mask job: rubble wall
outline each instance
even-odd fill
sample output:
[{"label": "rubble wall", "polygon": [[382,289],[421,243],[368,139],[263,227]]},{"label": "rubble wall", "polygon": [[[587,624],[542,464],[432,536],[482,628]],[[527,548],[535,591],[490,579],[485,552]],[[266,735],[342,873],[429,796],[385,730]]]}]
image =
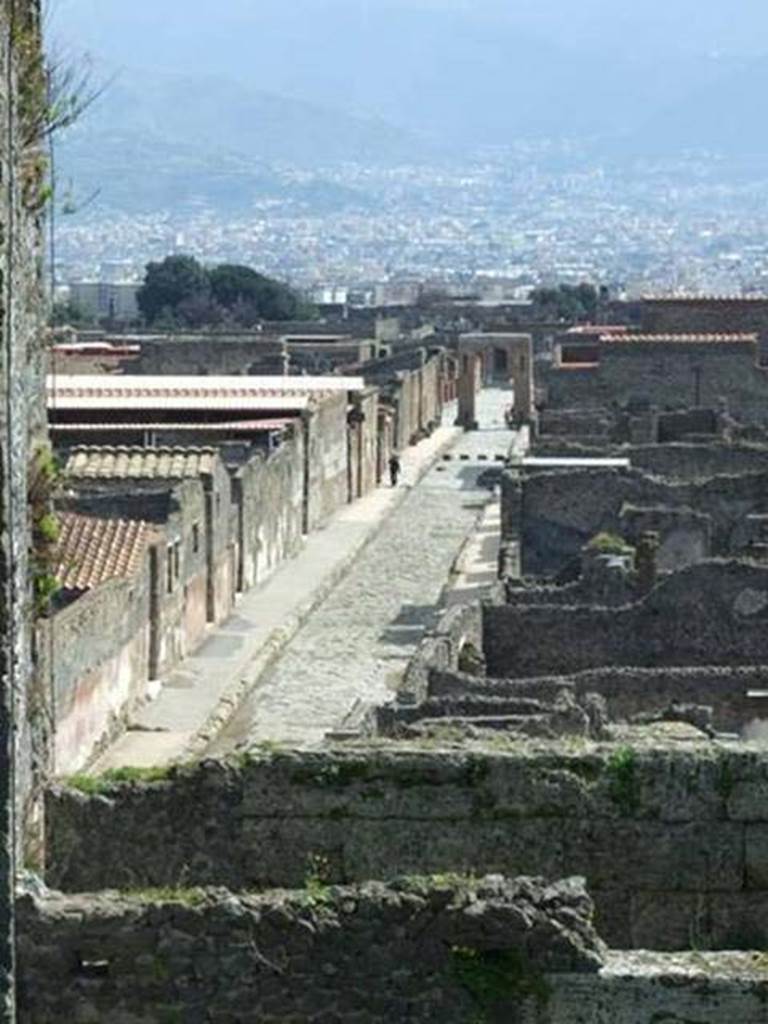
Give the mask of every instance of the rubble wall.
[{"label": "rubble wall", "polygon": [[327,1020],[343,1024],[360,1022],[435,1021],[463,1024],[490,1007],[489,996],[474,983],[497,962],[514,967],[515,984],[501,985],[493,996],[494,1011],[516,1016],[533,990],[548,995],[547,974],[597,974],[606,952],[591,923],[591,902],[577,879],[550,886],[536,879],[471,881],[412,878],[386,886],[377,883],[342,890],[316,881],[301,892],[234,897],[225,891],[205,893],[183,890],[124,898],[109,896],[26,898],[20,902],[20,1023],[53,1024],[63,1020],[176,1022],[211,1021],[280,1024]]},{"label": "rubble wall", "polygon": [[768,940],[768,816],[764,795],[768,786],[768,753],[735,745],[637,749],[583,746],[568,752],[542,749],[519,753],[469,754],[448,750],[384,752],[378,747],[349,753],[278,753],[172,771],[166,781],[98,786],[93,793],[54,788],[47,797],[48,882],[55,887],[76,892],[106,888],[211,884],[238,890],[303,884],[319,862],[329,883],[442,872],[540,874],[549,879],[583,874],[598,908],[597,926],[602,936],[616,948],[763,948]]},{"label": "rubble wall", "polygon": [[623,512],[626,508],[691,509],[710,519],[711,552],[715,555],[728,555],[748,543],[750,532],[747,516],[762,511],[768,501],[768,473],[758,472],[714,477],[694,482],[662,480],[635,469],[591,468],[546,472],[536,472],[521,476],[517,471],[508,471],[502,484],[502,527],[506,538],[520,537],[522,543],[523,573],[533,575],[555,573],[580,554],[582,547],[599,532],[623,533],[624,525]]},{"label": "rubble wall", "polygon": [[732,561],[709,561],[694,565],[663,578],[645,598],[631,605],[615,608],[550,605],[483,605],[483,646],[489,676],[516,678],[553,674],[566,674],[587,669],[612,666],[662,667],[768,664],[768,566]]},{"label": "rubble wall", "polygon": [[19,905],[20,1024],[57,1024],[61,1021],[161,1024],[192,1024],[196,1022],[295,1024],[299,1022],[453,1024],[483,1021],[537,1020],[537,1024],[641,1024],[694,1020],[702,1024],[762,1024],[768,984],[752,954],[726,956],[619,954],[607,951],[591,926],[591,903],[578,879],[547,886],[538,879],[465,879],[445,877],[404,879],[388,885],[336,888],[316,883],[303,891],[234,897],[225,891],[144,893],[133,896],[24,897]]},{"label": "rubble wall", "polygon": [[493,703],[527,698],[553,701],[562,690],[569,690],[579,703],[592,693],[604,697],[609,722],[627,721],[637,715],[661,712],[672,704],[706,706],[711,707],[713,728],[720,732],[749,735],[754,726],[768,718],[768,700],[749,694],[756,691],[768,692],[768,666],[639,668],[619,667],[591,670],[571,674],[518,679],[495,679],[448,670],[437,664],[427,668],[427,687],[423,696],[433,701],[467,699]]},{"label": "rubble wall", "polygon": [[269,456],[258,452],[237,473],[233,480],[233,490],[238,519],[238,590],[244,592],[267,579],[281,563],[298,552],[303,541],[304,473],[304,446],[302,434],[298,431]]}]

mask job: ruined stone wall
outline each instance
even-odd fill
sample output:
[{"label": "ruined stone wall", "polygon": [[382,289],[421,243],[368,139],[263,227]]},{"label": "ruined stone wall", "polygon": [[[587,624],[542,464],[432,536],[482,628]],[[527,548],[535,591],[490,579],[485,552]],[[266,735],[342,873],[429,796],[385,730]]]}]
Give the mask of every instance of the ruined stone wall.
[{"label": "ruined stone wall", "polygon": [[524,474],[512,470],[502,477],[502,526],[504,539],[521,539],[523,573],[535,575],[557,572],[578,555],[584,544],[601,531],[621,534],[625,527],[623,512],[627,507],[646,508],[692,509],[710,519],[711,554],[725,555],[742,549],[751,536],[746,516],[763,510],[768,499],[768,474],[762,472],[689,481],[666,480],[646,475],[641,470],[601,469],[590,468]]},{"label": "ruined stone wall", "polygon": [[620,445],[616,444],[590,445],[574,443],[568,438],[538,437],[533,450],[534,456],[575,458],[614,457],[628,458],[633,467],[650,474],[678,480],[701,480],[718,475],[731,475],[764,471],[768,463],[768,447],[760,445],[713,443],[687,443]]},{"label": "ruined stone wall", "polygon": [[168,336],[159,338],[142,338],[140,355],[124,362],[124,371],[132,374],[181,376],[196,375],[260,375],[281,374],[285,371],[286,347],[279,337],[253,333],[249,335]]},{"label": "ruined stone wall", "polygon": [[323,398],[306,422],[308,432],[307,449],[308,484],[306,497],[308,509],[308,532],[320,528],[331,515],[347,503],[348,493],[347,393],[336,393]]},{"label": "ruined stone wall", "polygon": [[504,703],[529,699],[552,702],[564,691],[569,691],[580,704],[592,693],[604,699],[608,720],[613,723],[630,721],[634,716],[662,712],[673,704],[706,706],[712,709],[712,727],[719,732],[748,736],[752,734],[754,727],[768,718],[768,701],[749,693],[768,690],[768,666],[718,666],[653,668],[613,667],[567,674],[514,679],[500,679],[448,670],[435,665],[429,669],[426,696],[433,706],[442,701],[451,703],[444,713],[449,714],[459,701],[485,702],[489,713],[498,712]]},{"label": "ruined stone wall", "polygon": [[58,789],[48,794],[48,883],[69,891],[121,887],[216,884],[239,890],[278,885],[302,885],[314,863],[322,863],[327,882],[391,878],[406,873],[462,872],[537,873],[549,878],[583,874],[598,906],[597,929],[616,948],[763,948],[768,938],[768,877],[765,872],[768,819],[763,795],[768,784],[768,758],[758,749],[716,744],[707,747],[591,747],[511,753],[361,749],[350,752],[259,755],[229,764],[207,762],[157,783],[114,786],[92,795]]},{"label": "ruined stone wall", "polygon": [[478,653],[482,647],[482,617],[479,603],[459,605],[449,609],[441,616],[436,626],[427,633],[409,662],[402,685],[397,693],[410,701],[422,701],[428,694],[430,674],[434,671],[458,669],[462,651],[469,645]]},{"label": "ruined stone wall", "polygon": [[38,653],[38,671],[45,684],[50,703],[53,746],[50,768],[56,775],[80,771],[98,747],[120,728],[140,701],[146,698],[150,664],[149,645],[150,579],[147,565],[141,575],[131,580],[111,581],[86,594],[53,616],[38,623],[36,629],[36,649]]},{"label": "ruined stone wall", "polygon": [[39,688],[31,658],[30,527],[27,500],[30,461],[47,440],[44,376],[45,327],[47,312],[43,281],[43,233],[45,197],[45,162],[37,145],[39,102],[39,37],[40,5],[38,0],[18,0],[12,11],[6,3],[0,11],[0,30],[12,34],[12,68],[7,67],[8,47],[0,47],[0,97],[4,115],[0,141],[0,179],[4,185],[0,202],[0,330],[3,340],[0,350],[0,476],[4,482],[0,508],[0,576],[3,582],[0,615],[3,624],[0,669],[4,686],[13,689],[16,766],[17,826],[22,834],[37,815],[36,804],[49,759],[47,715],[35,691]]},{"label": "ruined stone wall", "polygon": [[[550,1002],[549,977],[589,975],[596,979],[607,953],[590,922],[591,904],[578,879],[550,886],[534,878],[514,881],[411,878],[389,885],[373,884],[352,888],[331,888],[316,880],[306,891],[235,897],[223,891],[148,894],[134,898],[100,897],[24,899],[18,908],[23,930],[20,946],[20,1024],[59,1024],[61,1020],[183,1022],[202,1020],[280,1024],[326,1020],[346,1024],[411,1021],[465,1024],[491,1010],[513,1020],[531,1004]],[[482,988],[481,980],[493,978],[493,965],[505,964],[508,982]]]},{"label": "ruined stone wall", "polygon": [[729,333],[756,332],[760,334],[768,334],[768,300],[755,298],[671,298],[643,299],[640,305],[641,330],[651,332],[688,333]]},{"label": "ruined stone wall", "polygon": [[768,613],[768,567],[736,562],[703,562],[667,576],[641,601],[618,609],[585,606],[483,605],[483,646],[489,676],[517,678],[551,674],[565,674],[586,669],[611,666],[759,665],[768,662],[768,639],[764,634]]},{"label": "ruined stone wall", "polygon": [[339,889],[315,882],[308,890],[239,897],[224,892],[186,890],[133,896],[25,897],[20,900],[20,1024],[59,1024],[60,1020],[178,1022],[205,1020],[275,1024],[327,1020],[342,1024],[412,1022],[427,1024],[465,1024],[471,1020],[536,1020],[538,1024],[653,1024],[662,1020],[762,1024],[768,984],[754,954],[677,954],[607,952],[590,923],[591,904],[578,879],[547,886],[539,880],[408,878],[392,884]]},{"label": "ruined stone wall", "polygon": [[374,489],[378,482],[378,457],[379,441],[378,390],[373,388],[364,393],[354,396],[354,406],[349,419],[348,434],[349,500],[352,501],[364,496]]},{"label": "ruined stone wall", "polygon": [[574,369],[537,365],[537,382],[542,389],[546,408],[608,409],[614,404],[623,405],[635,401],[646,401],[662,410],[683,409],[696,406],[716,408],[722,398],[726,399],[732,415],[739,421],[762,423],[767,422],[768,371],[757,365],[757,346],[754,342],[699,343],[650,343],[602,344],[599,365],[588,369]]},{"label": "ruined stone wall", "polygon": [[258,453],[239,469],[233,481],[234,499],[238,514],[238,543],[239,549],[238,590],[245,591],[267,579],[283,561],[297,553],[302,543],[304,492],[304,443],[301,431],[297,430],[291,438],[270,454]]}]

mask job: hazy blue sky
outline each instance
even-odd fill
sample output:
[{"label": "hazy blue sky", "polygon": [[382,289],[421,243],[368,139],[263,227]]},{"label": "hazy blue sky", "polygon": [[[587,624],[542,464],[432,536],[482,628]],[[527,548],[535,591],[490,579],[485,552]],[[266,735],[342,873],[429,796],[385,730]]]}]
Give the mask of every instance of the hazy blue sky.
[{"label": "hazy blue sky", "polygon": [[[607,43],[635,52],[648,45],[657,52],[709,50],[744,53],[768,53],[768,4],[763,0],[577,0],[455,0],[409,0],[400,7],[469,15],[475,21],[501,20],[549,36],[552,41],[565,46],[600,45]],[[291,25],[301,14],[320,19],[325,13],[344,32],[344,18],[350,18],[353,33],[355,21],[398,5],[390,0],[293,0],[289,3],[275,0],[206,0],[131,0],[130,4],[111,0],[49,0],[59,28],[74,39],[79,37],[89,46],[96,44],[124,58],[126,49],[133,49],[148,28],[169,39],[178,33],[181,51],[191,40],[216,31],[212,14],[220,26],[269,33],[290,32]]]},{"label": "hazy blue sky", "polygon": [[768,65],[756,59],[768,55],[768,0],[290,0],[51,0],[50,40],[75,53],[86,51],[101,59],[104,77],[120,67],[133,85],[141,84],[136,67],[159,73],[224,76],[252,89],[306,101],[359,116],[372,116],[440,138],[492,141],[518,134],[614,135],[641,132],[676,105],[667,122],[670,139],[694,120],[697,138],[708,131],[704,113],[720,104],[722,126],[731,132],[733,121],[750,144],[756,116],[761,120]]}]

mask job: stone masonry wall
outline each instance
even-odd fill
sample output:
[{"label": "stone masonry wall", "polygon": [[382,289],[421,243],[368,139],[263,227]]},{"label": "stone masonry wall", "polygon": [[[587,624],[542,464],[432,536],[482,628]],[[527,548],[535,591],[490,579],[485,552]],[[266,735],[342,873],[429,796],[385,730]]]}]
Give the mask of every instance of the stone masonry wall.
[{"label": "stone masonry wall", "polygon": [[551,674],[564,674],[606,666],[671,667],[675,666],[756,665],[768,663],[768,635],[765,630],[768,613],[768,567],[736,562],[703,562],[665,577],[642,601],[616,609],[589,606],[483,605],[483,646],[489,676],[517,678]]},{"label": "stone masonry wall", "polygon": [[47,801],[48,883],[68,891],[209,884],[243,890],[276,885],[301,886],[319,862],[329,883],[391,878],[408,873],[462,872],[585,876],[598,909],[597,926],[604,938],[615,948],[764,948],[768,935],[768,814],[763,796],[768,785],[768,754],[748,746],[716,744],[637,749],[610,746],[488,754],[367,748],[344,752],[255,755],[230,764],[207,762],[152,784],[103,785],[101,793],[52,790]]},{"label": "stone masonry wall", "polygon": [[[27,500],[29,469],[35,453],[47,443],[46,410],[44,394],[44,333],[47,314],[43,283],[44,164],[37,146],[34,112],[22,104],[18,76],[36,75],[40,17],[40,0],[18,0],[14,6],[3,5],[0,15],[0,29],[11,38],[12,69],[6,65],[9,48],[3,45],[0,62],[0,97],[4,113],[0,144],[0,179],[4,183],[0,210],[0,329],[4,338],[0,353],[0,475],[4,483],[0,509],[0,574],[4,596],[1,611],[3,642],[0,651],[0,674],[6,687],[12,684],[14,697],[15,756],[15,783],[18,831],[24,834],[37,817],[37,806],[48,763],[48,722],[31,658],[30,576],[29,571],[30,528]],[[13,95],[6,94],[10,82]]]},{"label": "stone masonry wall", "polygon": [[430,670],[426,696],[431,702],[484,701],[490,708],[527,698],[552,702],[563,690],[571,691],[576,701],[581,702],[592,693],[605,699],[608,718],[611,722],[628,721],[636,715],[661,712],[673,703],[711,707],[713,729],[730,734],[749,734],[750,728],[768,718],[768,700],[748,694],[757,691],[768,691],[768,666],[637,668],[620,666],[559,675],[512,679],[487,678],[435,667]]},{"label": "stone masonry wall", "polygon": [[125,366],[125,372],[144,375],[256,375],[283,374],[287,360],[285,343],[278,337],[253,333],[249,335],[175,336],[141,339],[141,351],[138,359],[131,359]]},{"label": "stone masonry wall", "polygon": [[225,891],[140,894],[132,898],[109,896],[26,898],[20,902],[20,1024],[59,1024],[64,1020],[88,1024],[142,1022],[148,1024],[192,1024],[196,1022],[280,1024],[391,1024],[395,1022],[465,1024],[472,1020],[514,1020],[549,1003],[551,985],[560,974],[572,981],[584,973],[596,981],[607,952],[591,925],[592,904],[578,879],[550,886],[534,878],[513,881],[410,878],[398,883],[336,889],[316,880],[305,891],[234,897]]},{"label": "stone masonry wall", "polygon": [[617,457],[629,459],[633,467],[653,475],[685,481],[703,480],[718,475],[731,475],[764,471],[768,462],[768,446],[758,445],[713,443],[709,444],[680,443],[637,445],[582,445],[569,443],[567,438],[560,439],[548,437],[536,439],[534,452],[536,456],[574,458]]},{"label": "stone masonry wall", "polygon": [[233,493],[238,512],[238,543],[240,563],[238,570],[238,590],[245,591],[267,579],[282,562],[296,553],[302,545],[304,489],[304,447],[302,433],[298,431],[275,451],[266,456],[261,453],[256,454],[237,473],[233,481]]},{"label": "stone masonry wall", "polygon": [[347,396],[345,392],[326,396],[318,405],[308,422],[309,435],[307,456],[308,466],[308,532],[320,528],[332,514],[347,503],[348,491]]},{"label": "stone masonry wall", "polygon": [[515,470],[505,474],[502,483],[502,526],[504,539],[521,539],[523,573],[529,575],[556,573],[579,554],[583,545],[601,531],[621,534],[625,528],[621,513],[627,507],[692,509],[711,520],[710,541],[712,555],[726,555],[739,550],[749,541],[750,531],[746,516],[763,511],[768,500],[768,473],[747,473],[737,476],[721,476],[692,481],[665,480],[647,475],[642,470],[602,469],[582,469],[529,473],[521,477]]},{"label": "stone masonry wall", "polygon": [[52,721],[55,725],[51,769],[56,774],[72,773],[82,768],[99,744],[107,739],[147,694],[149,659],[149,624],[150,586],[149,573],[147,567],[138,578],[112,581],[84,595],[52,617],[37,623],[36,646],[39,653],[38,670],[47,680],[50,696]]},{"label": "stone masonry wall", "polygon": [[660,343],[656,344],[635,343],[601,345],[600,364],[587,369],[540,367],[536,383],[544,390],[546,408],[583,408],[606,409],[638,400],[647,401],[663,411],[700,406],[715,408],[722,397],[726,399],[731,413],[739,422],[762,423],[767,422],[768,371],[757,364],[757,344],[751,342],[705,343],[699,344],[687,342],[683,344]]}]

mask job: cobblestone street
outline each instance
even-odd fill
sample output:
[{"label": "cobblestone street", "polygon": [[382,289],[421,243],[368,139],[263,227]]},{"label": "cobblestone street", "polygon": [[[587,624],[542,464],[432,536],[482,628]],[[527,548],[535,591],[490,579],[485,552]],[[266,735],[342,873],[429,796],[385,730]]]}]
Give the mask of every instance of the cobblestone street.
[{"label": "cobblestone street", "polygon": [[448,458],[432,469],[401,504],[355,562],[348,574],[309,618],[209,750],[213,754],[265,740],[306,745],[320,743],[327,732],[335,727],[358,699],[377,702],[391,697],[419,640],[434,621],[455,560],[489,500],[489,490],[477,482],[479,476],[498,464],[493,458],[506,453],[514,436],[504,428],[502,414],[508,391],[484,391],[479,411],[482,430],[462,436]]}]

